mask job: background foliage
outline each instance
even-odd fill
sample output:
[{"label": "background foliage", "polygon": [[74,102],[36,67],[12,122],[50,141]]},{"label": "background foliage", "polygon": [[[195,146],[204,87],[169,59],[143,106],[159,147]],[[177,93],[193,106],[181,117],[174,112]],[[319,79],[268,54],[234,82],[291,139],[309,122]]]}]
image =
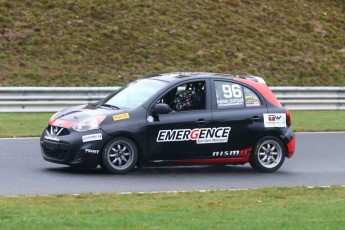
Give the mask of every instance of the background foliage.
[{"label": "background foliage", "polygon": [[343,0],[293,0],[289,1],[269,0],[180,0],[170,1],[148,0],[64,0],[51,1],[47,0],[0,0],[0,86],[119,86],[144,75],[161,72],[174,71],[200,71],[223,72],[237,74],[250,74],[263,76],[270,85],[281,85],[312,86],[316,85],[337,86],[345,85],[345,4]]}]

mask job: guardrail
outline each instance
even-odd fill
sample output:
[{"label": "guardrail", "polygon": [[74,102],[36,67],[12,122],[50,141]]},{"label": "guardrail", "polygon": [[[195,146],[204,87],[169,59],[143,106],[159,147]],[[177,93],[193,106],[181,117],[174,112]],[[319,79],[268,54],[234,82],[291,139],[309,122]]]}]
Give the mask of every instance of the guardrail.
[{"label": "guardrail", "polygon": [[[112,93],[120,87],[0,87],[0,112],[55,112],[67,107],[83,104],[99,100]],[[275,94],[283,106],[290,110],[345,110],[345,87],[271,87],[271,89]]]},{"label": "guardrail", "polygon": [[119,89],[119,87],[0,87],[0,112],[55,112],[67,107],[93,102],[101,99]]},{"label": "guardrail", "polygon": [[345,110],[345,87],[271,87],[271,89],[277,97],[281,104],[285,107],[290,110]]}]

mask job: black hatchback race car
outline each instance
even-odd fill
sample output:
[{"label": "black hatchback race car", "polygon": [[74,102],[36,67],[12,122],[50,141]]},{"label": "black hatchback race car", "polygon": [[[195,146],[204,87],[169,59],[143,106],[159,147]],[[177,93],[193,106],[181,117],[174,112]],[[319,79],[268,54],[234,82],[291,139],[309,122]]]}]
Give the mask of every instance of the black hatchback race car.
[{"label": "black hatchback race car", "polygon": [[92,168],[99,166],[111,173],[127,173],[136,166],[160,164],[244,164],[249,162],[252,167],[263,172],[273,172],[280,168],[285,159],[293,156],[295,147],[295,133],[289,128],[291,124],[289,111],[283,108],[266,84],[262,78],[251,76],[239,76],[210,73],[187,73],[179,72],[155,75],[135,81],[123,87],[99,102],[68,108],[57,113],[51,118],[48,126],[43,132],[40,139],[41,148],[44,159],[51,162],[73,166]]}]

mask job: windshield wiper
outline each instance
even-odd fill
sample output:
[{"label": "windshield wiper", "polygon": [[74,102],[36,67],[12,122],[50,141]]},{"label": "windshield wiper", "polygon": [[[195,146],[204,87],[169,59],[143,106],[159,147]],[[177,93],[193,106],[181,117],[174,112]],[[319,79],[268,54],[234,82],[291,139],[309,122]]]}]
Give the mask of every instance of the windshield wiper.
[{"label": "windshield wiper", "polygon": [[101,106],[110,108],[115,109],[120,109],[120,108],[114,105],[103,103],[105,104],[101,104]]}]

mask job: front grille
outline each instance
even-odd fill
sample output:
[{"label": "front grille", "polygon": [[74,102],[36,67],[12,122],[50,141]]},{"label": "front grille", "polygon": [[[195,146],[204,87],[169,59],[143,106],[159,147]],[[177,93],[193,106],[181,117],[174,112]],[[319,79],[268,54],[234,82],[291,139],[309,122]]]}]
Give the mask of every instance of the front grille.
[{"label": "front grille", "polygon": [[44,146],[43,147],[44,155],[49,158],[52,159],[63,161],[64,160],[67,158],[68,152],[67,150],[53,150],[49,149]]},{"label": "front grille", "polygon": [[59,136],[69,135],[70,133],[68,129],[56,126],[53,126],[49,125],[47,129],[47,132],[50,134],[48,135]]}]

